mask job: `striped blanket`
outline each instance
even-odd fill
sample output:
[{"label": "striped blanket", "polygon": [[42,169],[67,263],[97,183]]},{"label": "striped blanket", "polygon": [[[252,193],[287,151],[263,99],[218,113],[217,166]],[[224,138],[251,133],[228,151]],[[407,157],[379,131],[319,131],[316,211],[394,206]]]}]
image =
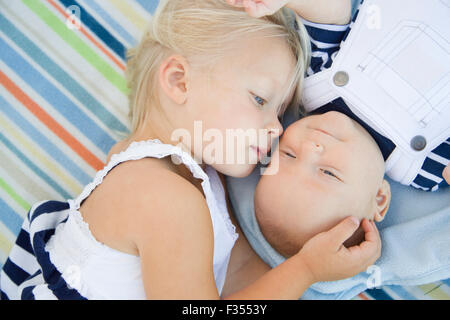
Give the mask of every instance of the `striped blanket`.
[{"label": "striped blanket", "polygon": [[[127,89],[124,77],[126,49],[135,46],[138,42],[149,18],[156,7],[159,0],[0,0],[0,269],[4,263],[20,229],[25,216],[33,204],[46,199],[61,200],[75,198],[105,164],[106,156],[112,146],[127,133]],[[389,286],[367,291],[359,295],[356,299],[450,299],[450,280],[416,287]]]}]

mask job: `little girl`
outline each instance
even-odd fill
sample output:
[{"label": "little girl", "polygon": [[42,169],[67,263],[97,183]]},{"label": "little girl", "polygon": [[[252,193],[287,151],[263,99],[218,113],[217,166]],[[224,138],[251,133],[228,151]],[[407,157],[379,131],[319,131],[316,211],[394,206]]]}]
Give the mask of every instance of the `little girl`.
[{"label": "little girl", "polygon": [[[378,258],[380,250],[380,239],[373,225],[363,222],[366,238],[361,245],[346,249],[342,244],[357,228],[359,223],[348,217],[334,228],[311,239],[298,253],[279,266],[271,270],[253,253],[252,263],[242,254],[250,248],[243,235],[237,240],[240,229],[234,226],[229,214],[221,174],[239,177],[247,176],[256,166],[248,159],[243,163],[223,162],[218,155],[229,156],[237,151],[223,146],[210,152],[199,142],[198,124],[224,137],[227,130],[262,130],[267,133],[265,141],[271,142],[281,134],[282,129],[279,118],[287,107],[298,106],[302,79],[308,60],[307,37],[301,25],[300,39],[285,9],[263,18],[248,17],[244,10],[230,6],[221,0],[162,0],[138,47],[130,52],[127,69],[130,91],[131,135],[112,148],[105,166],[85,188],[79,196],[66,202],[42,201],[31,208],[1,273],[0,286],[2,299],[215,299],[221,298],[225,282],[237,284],[227,290],[227,299],[297,299],[314,282],[342,279],[363,271]],[[252,138],[246,138],[244,147],[250,158],[261,157],[271,146]],[[194,139],[174,139],[173,133],[180,128]]]}]

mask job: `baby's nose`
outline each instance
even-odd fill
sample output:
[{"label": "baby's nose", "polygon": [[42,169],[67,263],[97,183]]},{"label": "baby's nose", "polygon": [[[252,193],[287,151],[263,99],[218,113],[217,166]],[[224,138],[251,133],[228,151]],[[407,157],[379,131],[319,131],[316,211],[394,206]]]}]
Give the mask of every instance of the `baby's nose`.
[{"label": "baby's nose", "polygon": [[274,119],[270,122],[270,123],[266,125],[266,128],[272,139],[278,138],[283,132],[283,127],[278,118]]},{"label": "baby's nose", "polygon": [[305,158],[314,157],[314,158],[323,153],[324,149],[323,145],[319,143],[314,141],[308,140],[303,143],[301,147],[302,153],[302,157]]}]

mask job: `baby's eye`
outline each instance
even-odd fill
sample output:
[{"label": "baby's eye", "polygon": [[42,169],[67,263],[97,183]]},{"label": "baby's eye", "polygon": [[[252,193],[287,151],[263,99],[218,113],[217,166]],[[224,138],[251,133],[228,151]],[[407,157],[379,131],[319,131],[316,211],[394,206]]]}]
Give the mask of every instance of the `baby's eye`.
[{"label": "baby's eye", "polygon": [[330,171],[325,169],[321,169],[322,172],[327,175],[331,176],[336,179],[340,181],[341,181],[339,177],[337,177],[334,173]]},{"label": "baby's eye", "polygon": [[289,152],[285,152],[286,155],[292,158],[296,159],[296,157],[290,153]]}]

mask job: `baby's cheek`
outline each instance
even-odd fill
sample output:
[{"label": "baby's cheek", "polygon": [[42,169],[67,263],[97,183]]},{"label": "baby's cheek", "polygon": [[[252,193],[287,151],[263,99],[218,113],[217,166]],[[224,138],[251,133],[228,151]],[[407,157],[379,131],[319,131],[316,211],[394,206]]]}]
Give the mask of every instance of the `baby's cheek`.
[{"label": "baby's cheek", "polygon": [[307,217],[310,230],[311,230],[314,235],[321,232],[327,231],[332,228],[349,215],[348,210],[337,204],[340,202],[332,201],[331,195],[329,198],[325,198],[320,200],[321,201],[316,201],[315,205],[310,211],[305,219],[305,221]]}]

